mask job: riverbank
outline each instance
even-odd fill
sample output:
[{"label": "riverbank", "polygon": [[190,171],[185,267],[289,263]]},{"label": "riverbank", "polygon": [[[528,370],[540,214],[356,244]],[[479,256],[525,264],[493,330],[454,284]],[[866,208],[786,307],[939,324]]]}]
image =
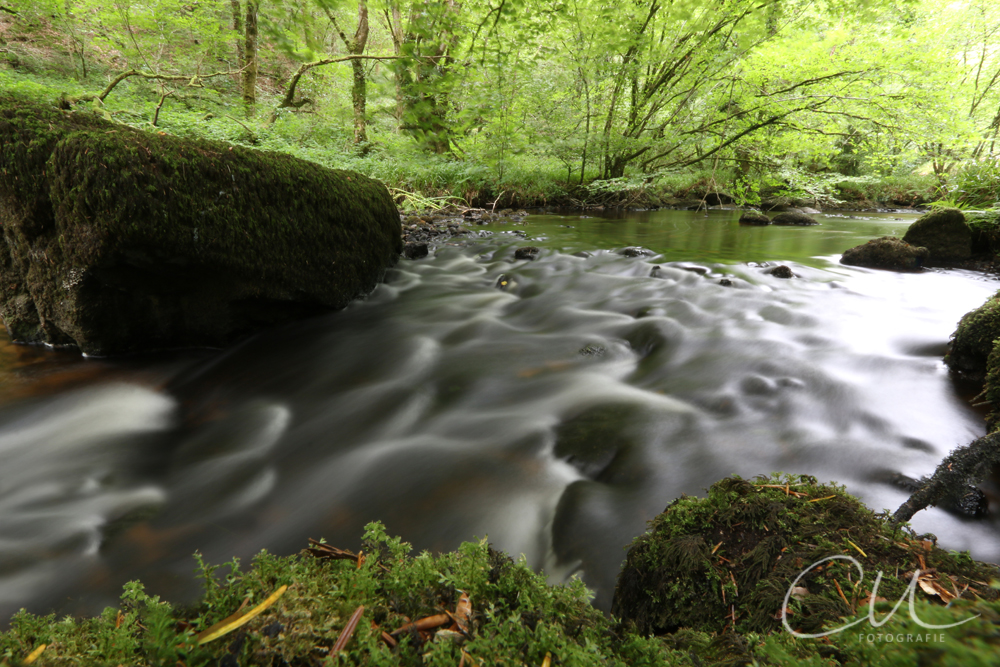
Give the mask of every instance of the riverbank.
[{"label": "riverbank", "polygon": [[[606,617],[589,605],[587,590],[578,578],[565,585],[549,585],[522,560],[516,562],[483,540],[467,542],[451,553],[412,555],[411,546],[387,534],[379,522],[368,525],[357,552],[314,541],[299,554],[281,557],[263,551],[246,570],[235,560],[220,568],[195,557],[206,589],[200,602],[180,608],[147,593],[140,582],[127,583],[119,606],[87,620],[18,613],[0,639],[1,664],[262,665],[624,665],[677,666],[726,665],[911,665],[930,658],[942,665],[986,664],[1000,645],[1000,604],[996,600],[996,567],[972,561],[967,554],[945,553],[925,537],[894,528],[835,485],[821,485],[808,478],[774,476],[746,481],[733,477],[712,486],[706,499],[678,498],[633,545],[625,572],[647,567],[644,580],[625,573],[619,580],[619,617]],[[814,520],[829,513],[859,520],[845,529]],[[851,578],[864,564],[884,575],[879,589],[872,572]],[[649,586],[663,588],[654,598],[635,606]],[[690,604],[706,595],[717,603],[696,611]],[[909,611],[893,609],[894,600],[913,598]],[[866,624],[870,606],[886,624]],[[687,586],[707,588],[693,597]],[[657,618],[685,619],[663,625]]]}]

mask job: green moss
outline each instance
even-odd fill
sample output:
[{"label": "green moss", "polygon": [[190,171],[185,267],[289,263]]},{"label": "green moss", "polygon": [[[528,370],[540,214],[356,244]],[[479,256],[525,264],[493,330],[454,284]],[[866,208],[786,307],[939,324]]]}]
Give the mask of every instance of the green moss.
[{"label": "green moss", "polygon": [[[459,665],[541,665],[549,654],[552,665],[728,667],[739,665],[909,665],[941,655],[941,645],[928,640],[886,647],[857,637],[858,631],[805,640],[777,631],[713,630],[718,619],[705,618],[704,627],[682,628],[659,637],[636,631],[635,623],[622,626],[593,609],[581,581],[553,587],[524,564],[491,549],[485,541],[464,543],[455,552],[411,555],[409,545],[387,535],[378,523],[368,525],[362,545],[364,560],[319,558],[308,551],[284,558],[262,552],[245,571],[235,559],[222,572],[197,558],[206,593],[196,606],[181,609],[146,593],[138,581],[127,584],[119,608],[110,608],[94,619],[62,619],[19,612],[0,638],[0,664],[17,664],[45,643],[36,665],[268,665]],[[986,665],[996,654],[1000,605],[995,602],[956,602],[948,607],[918,600],[918,618],[941,625],[981,614],[979,620],[948,630],[946,650],[963,660],[933,664]],[[750,497],[765,500],[757,527],[782,530],[789,518],[777,506],[794,497],[766,487],[745,493],[747,481],[731,479],[715,485],[706,500],[683,498],[671,507],[679,509],[657,525],[671,524],[684,534],[711,514],[726,514],[725,500],[744,502]],[[455,610],[464,592],[472,606],[466,631],[397,632],[395,647],[382,638],[414,620]],[[282,586],[288,587],[282,596],[239,629],[199,647],[195,635],[222,620],[259,604]],[[984,567],[963,555],[946,555],[920,547],[923,557],[940,572],[958,572],[956,585],[963,585],[963,577],[988,575]],[[853,519],[866,512],[837,488],[777,477],[769,482],[800,484],[788,487],[801,493],[835,491],[842,500],[821,511],[793,512],[820,520],[831,519],[837,506],[851,510]],[[700,542],[691,538],[672,548],[674,565],[698,567],[706,560]],[[363,604],[364,614],[340,655],[329,654],[352,614]],[[928,634],[905,614],[899,612],[880,632]],[[817,544],[842,540],[843,525],[827,535],[814,525]],[[819,582],[839,575],[827,571],[807,584],[821,596]],[[849,582],[841,580],[848,596],[858,595]],[[856,619],[835,619],[831,629]],[[809,605],[793,603],[796,614]],[[867,634],[871,626],[858,624],[859,631]],[[880,603],[879,619],[889,611]],[[718,560],[722,546],[708,560]],[[856,618],[866,615],[859,604]]]},{"label": "green moss", "polygon": [[995,569],[954,556],[902,532],[894,531],[885,517],[872,512],[838,486],[819,484],[810,477],[771,477],[747,481],[734,476],[712,485],[706,499],[681,497],[650,523],[650,529],[632,543],[616,589],[612,612],[641,634],[674,632],[685,627],[719,633],[727,629],[745,633],[769,633],[779,630],[784,599],[795,579],[811,565],[831,556],[846,555],[857,559],[868,573],[865,586],[857,584],[857,571],[848,560],[834,560],[809,572],[798,584],[808,589],[808,594],[790,599],[788,619],[798,631],[812,633],[859,608],[877,571],[885,572],[878,594],[888,599],[899,599],[909,583],[904,573],[932,567],[955,578],[982,597],[995,598],[995,592],[982,584],[998,574]]},{"label": "green moss", "polygon": [[980,307],[966,314],[960,321],[956,330],[952,335],[951,347],[944,360],[952,370],[966,374],[974,379],[983,379],[986,373],[988,358],[994,349],[994,341],[1000,338],[1000,290]]}]

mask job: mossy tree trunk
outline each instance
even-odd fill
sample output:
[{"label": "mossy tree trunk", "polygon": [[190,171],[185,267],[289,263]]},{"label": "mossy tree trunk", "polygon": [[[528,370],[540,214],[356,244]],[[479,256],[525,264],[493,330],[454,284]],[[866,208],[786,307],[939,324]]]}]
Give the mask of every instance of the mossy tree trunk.
[{"label": "mossy tree trunk", "polygon": [[242,70],[242,93],[244,102],[249,108],[256,103],[256,86],[258,70],[258,16],[259,0],[246,0],[246,6],[244,26],[244,45],[243,50],[244,61],[241,65]]},{"label": "mossy tree trunk", "polygon": [[[361,59],[353,59],[351,63],[353,72],[352,101],[354,116],[354,145],[362,145],[367,143],[366,122],[366,77],[363,63]],[[349,37],[341,28],[334,15],[330,10],[326,9],[329,19],[333,24],[350,55],[362,56],[367,44],[369,29],[368,9],[366,2],[362,0],[358,5],[358,25],[353,37]]]},{"label": "mossy tree trunk", "polygon": [[243,11],[240,0],[231,0],[232,16],[232,28],[235,34],[234,44],[236,59],[236,69],[242,69],[245,64],[245,40],[243,20]]}]

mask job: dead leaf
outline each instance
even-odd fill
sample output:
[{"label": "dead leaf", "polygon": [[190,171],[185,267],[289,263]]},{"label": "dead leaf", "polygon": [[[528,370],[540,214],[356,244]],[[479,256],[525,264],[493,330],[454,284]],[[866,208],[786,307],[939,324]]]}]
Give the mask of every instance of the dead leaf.
[{"label": "dead leaf", "polygon": [[27,656],[22,664],[27,665],[34,663],[40,656],[47,646],[47,644],[41,644],[36,648]]},{"label": "dead leaf", "polygon": [[344,628],[341,632],[330,653],[331,655],[335,655],[345,648],[355,630],[364,610],[364,605],[360,605],[355,611]]},{"label": "dead leaf", "polygon": [[283,585],[260,604],[245,614],[239,615],[235,614],[208,628],[196,636],[197,642],[201,645],[223,636],[242,626],[263,612],[281,597],[287,589],[288,585]]},{"label": "dead leaf", "polygon": [[469,630],[469,622],[471,618],[472,610],[471,602],[467,592],[463,592],[456,604],[456,608],[454,614],[449,614],[462,633],[468,634]]},{"label": "dead leaf", "polygon": [[447,624],[452,618],[447,614],[439,614],[431,616],[408,623],[395,630],[392,634],[397,635],[411,630],[424,631],[436,628]]}]

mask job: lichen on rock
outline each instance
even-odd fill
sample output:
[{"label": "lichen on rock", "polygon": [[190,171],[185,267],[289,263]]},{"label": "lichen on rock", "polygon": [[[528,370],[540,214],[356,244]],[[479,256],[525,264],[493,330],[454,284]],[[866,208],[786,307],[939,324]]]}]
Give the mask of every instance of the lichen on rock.
[{"label": "lichen on rock", "polygon": [[0,313],[14,341],[74,345],[86,353],[100,355],[170,347],[225,345],[246,334],[288,320],[335,310],[371,290],[402,250],[399,215],[385,186],[360,174],[329,169],[284,154],[268,153],[206,140],[192,140],[145,132],[103,120],[86,112],[66,112],[46,104],[10,97],[0,98],[0,217],[4,229],[0,254]]}]

